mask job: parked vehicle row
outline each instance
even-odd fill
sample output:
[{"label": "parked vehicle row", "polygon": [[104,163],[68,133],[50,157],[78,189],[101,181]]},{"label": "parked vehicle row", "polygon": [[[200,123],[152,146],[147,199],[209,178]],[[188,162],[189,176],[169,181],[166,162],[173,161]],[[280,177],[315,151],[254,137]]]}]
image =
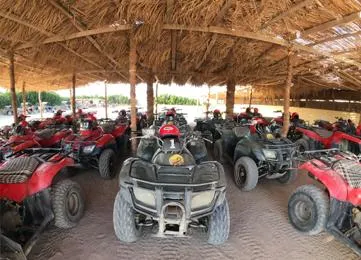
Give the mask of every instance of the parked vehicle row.
[{"label": "parked vehicle row", "polygon": [[[174,109],[167,109],[156,116],[151,126],[142,125],[141,136],[131,137],[139,142],[134,156],[124,161],[119,173],[119,190],[114,200],[113,221],[115,236],[123,242],[134,242],[141,238],[143,232],[150,232],[159,237],[184,237],[190,235],[192,230],[203,230],[207,235],[207,242],[212,245],[221,245],[227,241],[230,229],[230,220],[226,180],[223,165],[229,162],[233,167],[235,185],[242,191],[252,192],[261,178],[274,179],[284,185],[293,182],[301,169],[307,171],[311,177],[320,182],[319,186],[307,185],[301,186],[291,195],[288,205],[289,222],[301,233],[315,235],[326,229],[361,255],[361,220],[361,169],[360,158],[350,151],[350,146],[344,146],[345,141],[358,147],[360,139],[350,134],[334,132],[326,142],[315,136],[316,130],[309,126],[301,125],[299,118],[293,120],[287,137],[281,137],[275,123],[282,124],[281,120],[267,120],[260,114],[246,120],[223,120],[219,110],[213,111],[213,118],[197,121],[195,128],[190,128],[184,114]],[[51,119],[37,124],[27,123],[25,117],[21,118],[2,148],[3,160],[0,164],[0,208],[1,230],[1,254],[13,254],[24,259],[40,234],[50,222],[61,228],[73,228],[81,218],[84,211],[84,198],[81,187],[71,179],[66,169],[70,167],[84,167],[97,169],[101,178],[110,179],[116,175],[115,166],[119,153],[127,149],[130,135],[129,116],[125,111],[120,111],[117,120],[96,119],[94,114],[80,112],[68,119],[58,113]],[[48,139],[38,134],[43,131],[52,131]],[[210,160],[208,151],[212,151],[215,161]],[[33,144],[25,147],[29,139]],[[9,154],[5,147],[11,147]],[[310,142],[308,147],[303,140]]]}]

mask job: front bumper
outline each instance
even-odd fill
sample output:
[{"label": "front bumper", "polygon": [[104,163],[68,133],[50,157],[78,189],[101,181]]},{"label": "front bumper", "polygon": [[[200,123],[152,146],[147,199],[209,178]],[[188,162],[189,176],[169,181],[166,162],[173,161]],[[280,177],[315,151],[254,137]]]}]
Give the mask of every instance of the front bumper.
[{"label": "front bumper", "polygon": [[[156,235],[161,237],[170,235],[171,236],[185,236],[187,232],[189,224],[193,222],[197,222],[201,218],[212,214],[215,209],[221,204],[222,204],[225,198],[225,186],[221,187],[217,187],[215,182],[200,184],[182,184],[178,185],[174,184],[149,182],[133,178],[131,182],[121,184],[121,191],[127,200],[137,212],[147,216],[158,222],[158,231]],[[155,196],[155,202],[153,206],[147,205],[135,197],[134,189],[139,188],[146,189],[153,192]],[[193,195],[197,195],[201,192],[206,192],[211,191],[214,195],[210,203],[198,208],[192,208],[192,201]]]}]

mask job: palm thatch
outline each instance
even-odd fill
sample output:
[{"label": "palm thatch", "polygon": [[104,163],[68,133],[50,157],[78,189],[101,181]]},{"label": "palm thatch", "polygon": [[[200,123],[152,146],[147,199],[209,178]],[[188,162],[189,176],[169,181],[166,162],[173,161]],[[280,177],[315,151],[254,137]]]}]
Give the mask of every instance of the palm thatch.
[{"label": "palm thatch", "polygon": [[15,55],[16,88],[20,89],[24,80],[28,89],[36,90],[70,88],[73,73],[77,73],[77,86],[99,80],[106,80],[110,82],[129,82],[129,45],[131,34],[137,45],[137,79],[139,83],[153,74],[162,83],[174,82],[180,84],[190,83],[196,85],[206,84],[217,85],[231,80],[238,85],[250,84],[261,89],[271,89],[271,94],[276,96],[283,92],[287,71],[287,49],[292,48],[296,53],[294,64],[294,86],[291,94],[300,96],[315,91],[334,88],[361,91],[361,57],[360,50],[361,46],[360,17],[361,3],[357,0],[166,0],[23,0],[19,1],[0,0],[0,85],[9,86],[8,68],[9,62],[8,53],[12,51]]}]

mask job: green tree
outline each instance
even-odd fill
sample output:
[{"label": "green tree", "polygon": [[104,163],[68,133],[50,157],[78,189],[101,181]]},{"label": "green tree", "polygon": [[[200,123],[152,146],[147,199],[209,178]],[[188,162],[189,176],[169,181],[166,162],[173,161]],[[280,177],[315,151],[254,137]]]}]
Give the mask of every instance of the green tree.
[{"label": "green tree", "polygon": [[158,104],[175,105],[196,105],[198,100],[185,97],[171,95],[165,94],[166,95],[162,95],[158,96],[157,101]]}]

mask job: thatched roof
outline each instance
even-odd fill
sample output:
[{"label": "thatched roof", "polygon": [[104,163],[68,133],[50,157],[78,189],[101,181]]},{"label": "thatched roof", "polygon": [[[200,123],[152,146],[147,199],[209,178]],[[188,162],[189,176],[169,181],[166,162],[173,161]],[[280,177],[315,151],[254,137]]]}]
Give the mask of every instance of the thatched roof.
[{"label": "thatched roof", "polygon": [[146,80],[151,74],[156,76],[161,83],[175,82],[181,84],[188,82],[196,85],[203,84],[216,85],[232,80],[239,84],[251,84],[257,86],[273,86],[273,89],[281,91],[285,81],[288,48],[292,47],[296,54],[294,84],[294,91],[308,91],[327,88],[341,88],[361,91],[361,77],[359,71],[361,65],[360,44],[360,17],[361,3],[356,0],[163,0],[0,0],[0,85],[9,86],[7,67],[8,63],[7,53],[12,50],[15,54],[16,78],[18,89],[25,80],[28,88],[36,89],[63,88],[70,86],[72,73],[77,72],[77,85],[100,80],[107,80],[111,82],[128,82],[129,46],[129,37],[134,37],[137,43],[138,63],[138,81]]}]

